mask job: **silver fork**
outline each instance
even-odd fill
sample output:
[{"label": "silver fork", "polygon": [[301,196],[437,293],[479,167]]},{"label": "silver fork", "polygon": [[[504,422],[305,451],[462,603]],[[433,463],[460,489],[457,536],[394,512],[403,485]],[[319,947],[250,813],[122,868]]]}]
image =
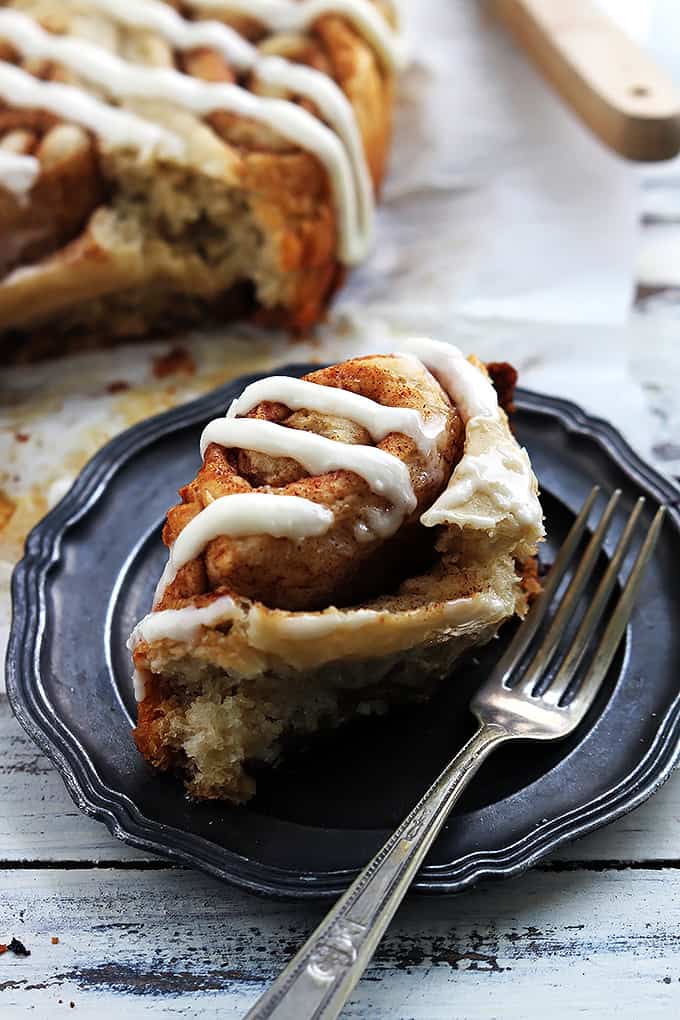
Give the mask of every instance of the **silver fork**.
[{"label": "silver fork", "polygon": [[[567,737],[584,718],[604,680],[625,631],[642,577],[659,535],[666,508],[660,507],[637,555],[618,600],[609,613],[602,634],[597,634],[635,533],[645,501],[641,497],[628,520],[611,559],[566,651],[560,649],[567,625],[573,620],[603,547],[621,493],[617,489],[606,506],[580,560],[575,556],[599,491],[597,487],[590,494],[558,554],[541,594],[491,675],[472,700],[470,708],[480,722],[479,729],[443,771],[424,796],[328,914],[276,981],[247,1014],[246,1020],[330,1020],[337,1017],[373,955],[387,927],[457,799],[492,750],[511,739],[552,740]],[[573,564],[576,568],[542,637],[538,637],[550,607]],[[562,661],[551,670],[559,655]]]}]

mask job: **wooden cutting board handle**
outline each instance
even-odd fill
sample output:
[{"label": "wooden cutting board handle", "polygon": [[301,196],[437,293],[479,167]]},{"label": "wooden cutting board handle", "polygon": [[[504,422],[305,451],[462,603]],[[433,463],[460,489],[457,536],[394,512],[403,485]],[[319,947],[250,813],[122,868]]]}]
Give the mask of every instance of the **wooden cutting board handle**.
[{"label": "wooden cutting board handle", "polygon": [[643,50],[588,0],[492,0],[492,7],[546,78],[596,135],[611,148],[629,159],[641,161],[658,161],[672,158],[680,152],[680,93],[671,80]]}]

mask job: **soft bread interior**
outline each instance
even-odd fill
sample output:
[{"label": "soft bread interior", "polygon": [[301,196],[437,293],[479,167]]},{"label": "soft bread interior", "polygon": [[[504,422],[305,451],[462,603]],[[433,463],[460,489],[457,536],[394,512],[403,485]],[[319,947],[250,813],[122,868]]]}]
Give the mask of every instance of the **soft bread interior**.
[{"label": "soft bread interior", "polygon": [[190,793],[201,798],[248,799],[256,790],[249,768],[254,762],[275,764],[286,743],[325,728],[337,727],[357,714],[383,713],[390,705],[426,699],[466,649],[492,639],[503,620],[526,609],[526,595],[509,556],[490,567],[428,574],[406,581],[397,594],[365,604],[358,612],[309,614],[308,627],[320,633],[300,642],[286,614],[242,602],[234,615],[213,628],[205,628],[190,649],[185,643],[162,640],[146,647],[145,660],[148,669],[146,699],[141,703],[136,739],[142,753],[157,766],[180,768]]},{"label": "soft bread interior", "polygon": [[[362,574],[374,561],[358,553],[349,558],[358,573],[355,600],[331,601],[336,589],[322,575],[338,568],[332,556],[333,528],[316,538],[288,544],[294,567],[325,583],[325,601],[288,604],[300,594],[295,584],[284,598],[271,598],[264,576],[289,582],[291,574],[267,526],[259,541],[220,533],[200,554],[162,580],[154,611],[137,626],[130,642],[141,688],[136,742],[146,758],[158,767],[182,771],[190,793],[203,798],[248,799],[253,793],[252,762],[275,763],[286,742],[344,722],[357,713],[383,712],[390,704],[426,698],[466,650],[489,641],[508,618],[525,614],[529,596],[536,591],[535,552],[544,533],[536,480],[525,451],[518,444],[485,372],[466,361],[456,349],[421,342],[444,373],[453,373],[446,391],[418,358],[395,354],[357,359],[335,366],[344,387],[383,380],[370,399],[403,408],[418,406],[426,417],[445,409],[435,447],[425,452],[403,434],[384,438],[402,470],[408,465],[411,490],[422,495],[391,538],[376,543],[375,555],[400,559],[391,587],[368,595]],[[290,407],[265,401],[252,412],[269,431],[271,416],[288,456],[273,463],[213,442],[204,447],[205,461],[195,480],[181,491],[182,502],[169,512],[163,536],[171,551],[216,497],[235,495],[247,482],[239,472],[256,468],[254,481],[270,482],[292,463],[294,483],[311,486],[302,493],[334,506],[339,475],[344,484],[340,509],[350,496],[359,497],[352,518],[361,514],[365,483],[348,429],[341,428],[345,453],[354,457],[354,468],[298,478],[300,464],[293,455],[294,441],[286,432]],[[241,549],[249,560],[258,553],[255,591],[238,582],[245,574],[232,568]],[[302,383],[327,387],[333,377],[320,371]],[[410,556],[414,529],[426,537],[418,556]],[[260,430],[246,423],[251,443]],[[456,423],[464,422],[462,449]],[[220,554],[210,570],[214,544]],[[312,415],[304,423],[323,428]],[[305,389],[305,398],[322,400]]]},{"label": "soft bread interior", "polygon": [[[225,32],[235,27],[254,63],[243,67],[227,47],[177,43],[161,29],[139,28],[121,12],[75,0],[11,0],[1,8],[7,19],[0,26],[0,59],[43,83],[58,82],[153,126],[177,143],[172,151],[109,136],[96,124],[70,122],[68,114],[13,104],[9,87],[0,106],[0,149],[37,160],[40,175],[27,192],[14,193],[0,179],[0,234],[6,241],[0,256],[0,332],[11,332],[17,357],[39,357],[58,351],[63,344],[88,345],[159,329],[174,329],[209,316],[222,321],[242,315],[303,332],[318,321],[352,260],[342,249],[342,189],[336,188],[337,177],[351,196],[357,175],[351,170],[351,148],[342,137],[342,117],[356,134],[362,178],[370,206],[384,173],[389,143],[394,71],[382,62],[378,50],[352,20],[332,13],[295,33],[224,12],[172,3],[184,27],[202,19]],[[197,87],[234,86],[259,103],[273,98],[310,118],[302,130],[287,134],[283,113],[277,120],[238,112],[240,103],[203,110],[170,90],[116,91],[115,74],[107,80],[70,56],[38,60],[12,32],[18,17],[53,36],[80,38],[133,71],[171,71],[191,78]],[[344,161],[332,159],[332,173],[322,160],[323,133],[329,130]],[[280,79],[274,84],[258,72],[260,59],[278,57]],[[316,90],[283,72],[289,70],[318,75]],[[391,5],[378,3],[387,27],[393,21]],[[337,120],[316,96],[328,92]]]},{"label": "soft bread interior", "polygon": [[272,309],[286,304],[297,283],[295,275],[282,273],[279,258],[280,236],[270,231],[251,193],[230,181],[228,174],[217,176],[160,165],[154,160],[141,164],[112,153],[103,166],[104,184],[112,189],[109,203],[93,212],[81,236],[28,269],[16,268],[0,286],[0,322],[19,327],[58,316],[64,329],[76,331],[113,319],[120,335],[138,332],[147,321],[171,324],[192,317],[194,309],[225,300],[238,284],[250,283],[254,303]]}]

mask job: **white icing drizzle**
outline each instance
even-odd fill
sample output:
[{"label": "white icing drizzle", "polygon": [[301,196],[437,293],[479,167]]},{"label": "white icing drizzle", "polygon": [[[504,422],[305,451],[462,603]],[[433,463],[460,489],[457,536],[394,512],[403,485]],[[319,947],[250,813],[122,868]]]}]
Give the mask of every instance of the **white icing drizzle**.
[{"label": "white icing drizzle", "polygon": [[[400,354],[418,358],[438,379],[461,413],[466,425],[465,451],[445,491],[420,520],[425,527],[453,524],[494,534],[499,526],[514,554],[529,553],[544,533],[535,477],[525,450],[519,448],[510,431],[490,380],[455,348],[432,340],[409,340]],[[355,530],[358,539],[392,532],[417,504],[407,468],[401,461],[378,449],[335,442],[316,435],[258,419],[235,418],[266,399],[294,408],[306,408],[359,421],[375,438],[389,423],[380,417],[385,405],[371,407],[345,398],[357,396],[334,388],[277,377],[250,385],[232,405],[227,417],[210,422],[201,439],[202,456],[211,443],[292,458],[315,475],[337,469],[355,472],[392,504],[391,513],[377,521],[367,518],[357,524],[372,535]],[[329,609],[319,613],[288,613],[251,605],[246,612],[227,599],[227,611],[215,610],[218,620],[228,615],[245,623],[248,642],[257,648],[266,648],[272,639],[302,643],[378,625],[391,614],[371,609],[345,610]],[[210,610],[187,607],[177,611],[152,612],[133,632],[131,648],[140,640],[153,641],[168,637],[181,641],[186,632],[193,641],[201,625],[209,626]],[[512,612],[498,596],[482,592],[470,598],[456,599],[442,605],[437,626],[462,627],[484,615],[500,619]],[[199,533],[187,539],[186,560],[198,554],[204,536]],[[425,612],[420,609],[401,614],[418,620]],[[172,556],[166,572],[173,569]],[[398,431],[406,431],[402,421]]]},{"label": "white icing drizzle", "polygon": [[[388,625],[393,615],[391,611],[368,609],[338,609],[334,607],[315,613],[277,611],[254,604],[243,609],[229,596],[221,596],[205,607],[188,606],[178,609],[151,612],[137,624],[126,645],[132,652],[142,642],[152,643],[163,640],[194,643],[200,638],[200,629],[231,621],[246,625],[248,642],[255,648],[267,650],[283,641],[303,642],[323,640],[342,632],[349,633],[368,628],[372,630],[383,621]],[[450,628],[464,628],[483,619],[490,624],[498,622],[510,613],[507,602],[492,592],[484,592],[470,597],[461,597],[438,604],[434,621],[428,607],[402,611],[401,616],[404,620],[422,621],[424,628],[444,625]],[[144,678],[141,671],[136,671],[135,685],[143,696]]]},{"label": "white icing drizzle", "polygon": [[20,200],[24,200],[32,188],[40,173],[40,161],[33,156],[14,153],[0,148],[0,185]]},{"label": "white icing drizzle", "polygon": [[393,30],[377,7],[368,0],[281,0],[187,0],[188,6],[223,14],[241,14],[254,19],[273,32],[304,32],[319,18],[328,14],[340,15],[350,21],[374,48],[383,62],[391,69],[402,69],[406,61],[406,49],[403,39]]},{"label": "white icing drizzle", "polygon": [[537,483],[526,451],[520,448],[510,433],[491,381],[454,346],[424,338],[414,338],[406,342],[401,353],[415,356],[431,371],[456,405],[466,425],[466,437],[464,454],[454,471],[447,488],[419,520],[426,527],[453,523],[491,533],[501,521],[517,530],[528,529],[527,546],[543,536],[543,515],[539,500]]},{"label": "white icing drizzle", "polygon": [[439,415],[426,422],[416,409],[384,405],[358,394],[336,387],[326,386],[300,379],[283,376],[273,376],[251,383],[232,404],[226,417],[231,418],[246,414],[263,401],[278,402],[293,410],[305,409],[350,420],[364,428],[375,442],[380,442],[391,433],[403,433],[412,439],[421,453],[430,453],[445,427],[445,419]]},{"label": "white icing drizzle", "polygon": [[489,378],[467,359],[459,349],[453,345],[426,338],[408,338],[399,353],[415,356],[435,377],[457,407],[464,421],[480,416],[498,419],[499,413],[497,394]]},{"label": "white icing drizzle", "polygon": [[[536,491],[536,483],[527,453],[513,441],[509,442],[500,431],[493,435],[494,443],[490,445],[491,433],[483,428],[483,419],[477,418],[468,423],[468,454],[461,461],[447,489],[422,517],[421,522],[427,526],[456,522],[461,515],[464,523],[472,523],[469,516],[474,515],[474,523],[477,528],[491,531],[498,523],[500,518],[510,519],[523,528],[538,528],[543,517]],[[492,510],[471,509],[481,496]]]},{"label": "white icing drizzle", "polygon": [[[205,82],[171,69],[148,68],[131,64],[97,45],[78,38],[50,34],[20,12],[4,9],[0,10],[0,37],[10,42],[24,57],[57,61],[105,91],[116,100],[144,97],[168,102],[202,116],[225,110],[261,123],[318,158],[328,173],[338,217],[339,256],[350,265],[364,258],[370,246],[373,229],[373,194],[360,135],[352,107],[334,82],[315,71],[274,57],[260,58],[255,68],[264,82],[311,97],[338,134],[306,110],[287,100],[258,96],[234,84]],[[8,84],[1,94],[12,105],[43,107],[86,126],[109,140],[115,132],[118,140],[147,149],[170,137],[177,148],[182,143],[164,130],[137,117],[109,107],[76,88],[42,82],[4,63],[0,68]],[[235,44],[224,26],[215,26],[210,31],[211,36],[219,29],[224,49]],[[181,34],[169,8],[161,17],[172,33]],[[18,98],[7,73],[20,82]],[[185,21],[186,31],[191,32],[190,23]],[[182,36],[188,44],[191,36]]]},{"label": "white icing drizzle", "polygon": [[[166,156],[181,157],[185,145],[179,137],[159,126],[131,113],[114,108],[75,87],[53,82],[43,82],[17,67],[0,61],[0,97],[12,107],[43,109],[65,119],[84,126],[115,147],[137,149],[142,153],[157,151]],[[5,32],[0,25],[0,38],[5,37]],[[2,18],[8,12],[0,11]]]},{"label": "white icing drizzle", "polygon": [[88,0],[88,5],[106,13],[120,23],[149,30],[163,37],[177,50],[186,50],[205,46],[223,55],[229,64],[241,72],[254,71],[263,83],[288,93],[304,97],[314,103],[345,146],[351,167],[358,208],[359,230],[368,248],[373,232],[374,206],[373,186],[367,164],[362,138],[354,109],[339,85],[325,73],[312,68],[296,64],[277,56],[265,56],[232,28],[217,21],[188,21],[160,0]]},{"label": "white icing drizzle", "polygon": [[150,671],[146,669],[139,670],[135,669],[132,676],[134,693],[137,704],[143,701],[146,695],[146,684],[147,680],[150,676]]},{"label": "white icing drizzle", "polygon": [[166,3],[159,0],[87,0],[88,8],[100,11],[119,23],[131,27],[150,31],[166,40],[173,48],[183,51],[205,47],[221,54],[233,68],[239,71],[249,71],[255,66],[259,55],[256,48],[232,28],[218,21],[199,20],[193,21],[185,19]]},{"label": "white icing drizzle", "polygon": [[333,524],[333,513],[325,507],[306,499],[290,495],[279,495],[264,493],[242,493],[229,495],[216,499],[183,528],[173,547],[173,563],[177,569],[195,558],[212,539],[221,536],[246,536],[267,534],[272,537],[299,540],[306,537],[323,535]]},{"label": "white icing drizzle", "polygon": [[222,596],[203,607],[188,606],[178,609],[151,612],[136,625],[126,645],[132,652],[141,641],[150,642],[167,639],[179,642],[194,642],[198,636],[201,627],[213,627],[223,621],[235,618],[239,613],[238,606],[230,596]]},{"label": "white icing drizzle", "polygon": [[[340,610],[334,607],[315,613],[276,611],[255,605],[249,608],[248,616],[249,636],[257,648],[266,636],[274,635],[277,639],[296,641],[322,640],[342,632],[354,632],[367,627],[373,629],[381,622],[388,622],[395,614],[390,610],[356,609]],[[464,627],[472,622],[478,623],[481,617],[487,617],[488,622],[496,622],[509,614],[506,601],[489,591],[470,597],[462,597],[439,604],[438,608],[439,622],[451,627]],[[402,619],[422,619],[427,623],[427,609],[401,610]]]},{"label": "white icing drizzle", "polygon": [[[311,433],[258,419],[236,418],[237,414],[271,398],[290,407],[304,407],[350,419],[365,426],[374,439],[400,430],[428,447],[440,433],[444,423],[439,417],[426,425],[418,413],[409,409],[388,407],[340,389],[283,377],[273,377],[248,386],[242,396],[232,403],[227,417],[213,420],[205,428],[201,438],[201,456],[212,442],[227,448],[240,448],[275,456],[292,458],[313,475],[336,470],[349,470],[365,479],[373,492],[385,498],[389,505],[387,509],[364,508],[364,519],[356,524],[355,535],[362,542],[392,535],[417,504],[408,469],[399,458],[374,447],[339,442]],[[201,554],[209,542],[220,536],[244,537],[264,534],[296,541],[325,534],[333,525],[334,515],[327,507],[299,497],[273,493],[242,493],[218,498],[206,507],[183,528],[171,549],[168,561],[156,589],[153,606],[158,605],[165,591],[183,566]]]},{"label": "white icing drizzle", "polygon": [[318,536],[327,532],[333,524],[334,515],[328,508],[300,497],[265,493],[237,493],[215,499],[184,527],[173,544],[167,565],[155,593],[154,604],[158,603],[163,593],[183,566],[201,554],[211,541],[222,536],[240,537],[262,535],[299,541],[305,538]]},{"label": "white icing drizzle", "polygon": [[407,514],[413,511],[417,503],[407,466],[398,458],[378,448],[335,441],[313,433],[286,427],[260,419],[223,418],[212,421],[205,427],[201,440],[202,456],[211,442],[227,448],[242,448],[268,455],[293,459],[312,475],[322,474],[337,470],[345,470],[355,473],[365,480],[372,491],[390,503],[392,511],[389,528],[395,530]]}]

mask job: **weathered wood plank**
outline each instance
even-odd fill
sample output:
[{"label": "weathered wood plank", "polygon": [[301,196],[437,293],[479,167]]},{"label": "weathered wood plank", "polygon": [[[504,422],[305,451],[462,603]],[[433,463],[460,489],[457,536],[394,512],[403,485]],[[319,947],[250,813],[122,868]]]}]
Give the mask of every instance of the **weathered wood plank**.
[{"label": "weathered wood plank", "polygon": [[58,773],[47,757],[43,755],[13,717],[5,695],[0,694],[0,861],[51,860],[141,860],[149,857],[112,838],[104,826],[83,815],[72,802]]},{"label": "weathered wood plank", "polygon": [[[7,701],[0,697],[0,861],[99,861],[112,862],[156,859],[130,848],[111,836],[104,826],[83,816],[70,800],[61,779],[48,759],[40,753],[12,716]],[[661,861],[680,858],[680,772],[678,772],[655,797],[639,809],[608,828],[564,848],[554,859],[573,861]]]},{"label": "weathered wood plank", "polygon": [[637,261],[636,278],[639,283],[649,285],[679,286],[680,282],[680,225],[665,221],[649,222],[641,237]]},{"label": "weathered wood plank", "polygon": [[[345,1014],[349,1018],[439,1020],[566,1015],[598,1018],[610,1015],[615,1001],[618,1016],[634,1018],[678,1015],[680,995],[680,873],[644,870],[605,873],[533,874],[515,882],[489,886],[450,900],[411,899],[404,905]],[[0,1011],[4,1017],[22,1016],[32,1007],[38,1016],[55,1016],[73,1000],[78,1016],[125,1015],[128,1020],[152,1016],[239,1017],[282,966],[320,916],[321,907],[283,904],[254,899],[187,872],[45,871],[0,871],[4,932],[19,937],[31,951],[31,957],[0,956]]]}]

